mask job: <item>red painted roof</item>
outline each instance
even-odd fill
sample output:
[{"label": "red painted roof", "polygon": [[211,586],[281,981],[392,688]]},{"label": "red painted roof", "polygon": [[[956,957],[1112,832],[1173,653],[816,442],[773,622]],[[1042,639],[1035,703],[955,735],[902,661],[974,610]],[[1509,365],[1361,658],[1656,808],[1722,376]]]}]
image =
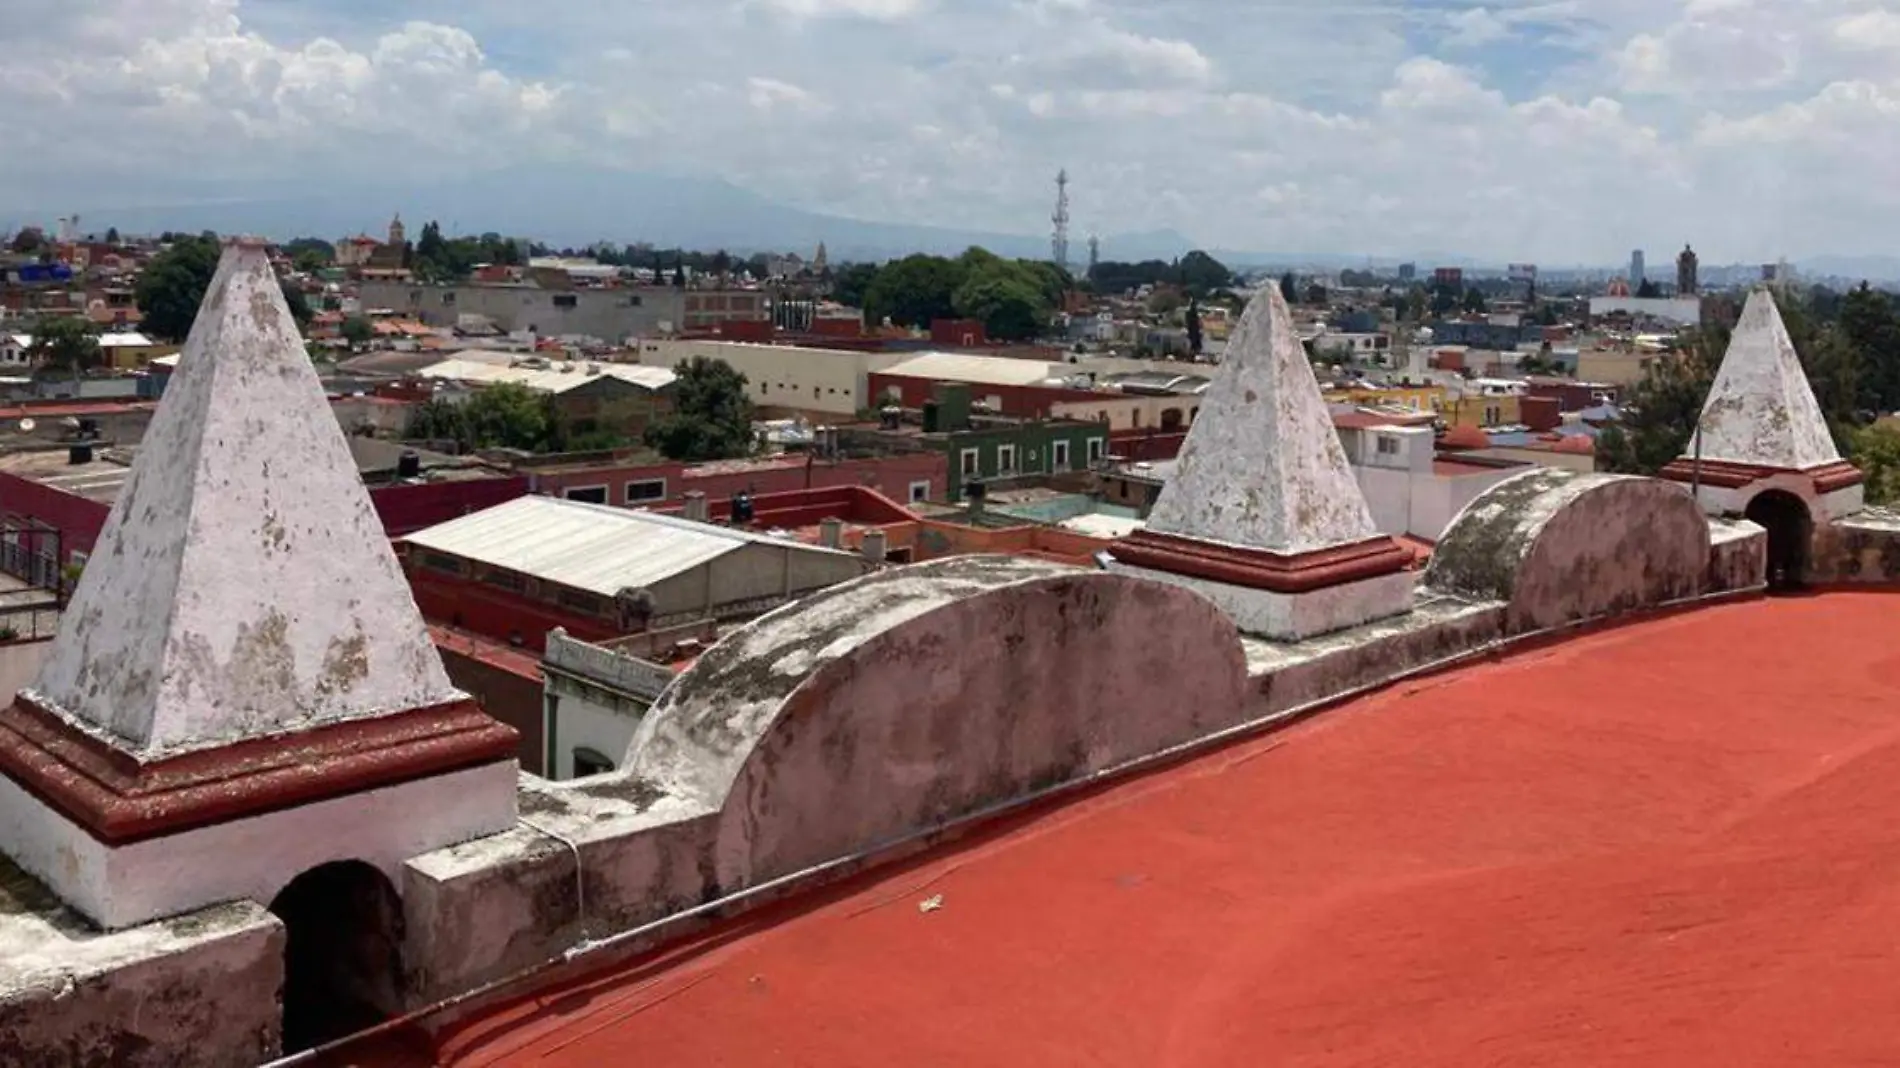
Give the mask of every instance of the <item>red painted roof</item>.
[{"label": "red painted roof", "polygon": [[439,1064],[569,1066],[620,1064],[894,1066],[1027,1065],[1192,1066],[1751,1065],[1900,1063],[1889,997],[1900,963],[1900,844],[1890,814],[1900,807],[1900,723],[1889,692],[1900,599],[1880,594],[1835,594],[1712,609],[1593,634],[1497,663],[1392,688],[1292,728],[1061,806],[1019,815],[953,848],[734,920],[660,954],[455,1025],[439,1034]]},{"label": "red painted roof", "polygon": [[1450,429],[1440,440],[1441,447],[1448,449],[1467,450],[1489,448],[1491,439],[1482,429],[1466,426],[1458,426]]}]

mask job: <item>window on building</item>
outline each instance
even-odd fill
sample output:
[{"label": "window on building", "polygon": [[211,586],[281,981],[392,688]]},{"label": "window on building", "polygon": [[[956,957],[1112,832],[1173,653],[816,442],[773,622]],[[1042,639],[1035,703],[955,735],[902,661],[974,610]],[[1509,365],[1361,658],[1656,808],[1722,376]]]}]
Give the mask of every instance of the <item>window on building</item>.
[{"label": "window on building", "polygon": [[970,448],[961,451],[960,472],[964,477],[974,477],[979,474],[980,466],[980,454],[978,449]]},{"label": "window on building", "polygon": [[1014,474],[1017,469],[1017,451],[1015,445],[999,445],[998,450],[998,474]]},{"label": "window on building", "polygon": [[1135,428],[1140,428],[1142,424],[1142,414],[1139,408],[1131,409],[1131,425]]},{"label": "window on building", "polygon": [[909,502],[914,503],[922,503],[928,501],[930,495],[931,483],[927,480],[910,483],[909,488]]},{"label": "window on building", "polygon": [[1400,452],[1398,439],[1389,436],[1381,435],[1376,438],[1377,446],[1377,452],[1382,455],[1396,455]]},{"label": "window on building", "polygon": [[526,579],[521,575],[516,573],[498,569],[490,569],[483,576],[483,581],[487,584],[515,592],[523,592],[526,587]]},{"label": "window on building", "polygon": [[445,306],[454,306],[456,303],[456,292],[452,291],[446,291],[441,294],[441,304]]},{"label": "window on building", "polygon": [[446,554],[430,551],[424,551],[421,556],[422,565],[428,569],[451,574],[461,574],[463,570],[463,563],[460,558]]},{"label": "window on building", "polygon": [[584,778],[611,773],[615,770],[615,764],[606,756],[590,748],[580,747],[573,751],[574,778]]},{"label": "window on building", "polygon": [[600,616],[604,614],[605,602],[600,596],[582,591],[561,589],[556,598],[557,603],[564,608],[588,616]]},{"label": "window on building", "polygon": [[667,485],[665,479],[647,479],[627,483],[625,489],[625,500],[630,505],[662,501],[667,498]]},{"label": "window on building", "polygon": [[607,486],[598,486],[574,487],[565,490],[564,495],[567,500],[595,504],[605,505],[609,503]]},{"label": "window on building", "polygon": [[1105,440],[1101,438],[1089,438],[1087,445],[1087,455],[1089,463],[1093,464],[1102,460],[1105,454]]},{"label": "window on building", "polygon": [[1071,447],[1069,441],[1055,441],[1052,447],[1052,460],[1054,470],[1058,472],[1069,471],[1071,464]]},{"label": "window on building", "polygon": [[553,306],[558,309],[572,309],[578,307],[578,296],[574,294],[555,294],[552,299]]}]

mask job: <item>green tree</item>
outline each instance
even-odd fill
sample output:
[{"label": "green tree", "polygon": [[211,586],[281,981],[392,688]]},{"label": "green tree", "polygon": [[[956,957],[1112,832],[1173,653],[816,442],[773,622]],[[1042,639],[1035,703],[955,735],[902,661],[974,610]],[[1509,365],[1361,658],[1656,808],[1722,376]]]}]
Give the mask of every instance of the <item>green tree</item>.
[{"label": "green tree", "polygon": [[1196,250],[1191,252],[1180,261],[1177,281],[1195,297],[1204,298],[1217,290],[1231,286],[1234,280],[1231,270],[1204,251]]},{"label": "green tree", "polygon": [[93,326],[88,320],[76,316],[41,321],[36,328],[28,354],[30,361],[44,373],[69,376],[76,384],[86,372],[102,365],[104,357]]},{"label": "green tree", "polygon": [[965,280],[967,267],[963,263],[939,257],[918,254],[884,265],[867,289],[864,305],[868,321],[877,325],[887,319],[898,326],[927,328],[932,321],[956,316],[955,297]]},{"label": "green tree", "polygon": [[1283,297],[1289,306],[1297,305],[1299,301],[1299,293],[1297,287],[1297,281],[1293,272],[1287,272],[1279,279],[1279,287]]},{"label": "green tree", "polygon": [[36,227],[24,227],[14,237],[10,246],[12,253],[23,255],[32,255],[41,250],[47,243],[44,232]]},{"label": "green tree", "polygon": [[674,411],[648,428],[645,443],[669,458],[680,462],[700,462],[748,456],[754,447],[753,408],[747,392],[747,379],[723,361],[697,357],[676,367]]},{"label": "green tree", "polygon": [[1645,280],[1640,285],[1636,294],[1639,299],[1656,299],[1662,296],[1660,288],[1655,281]]},{"label": "green tree", "polygon": [[341,325],[341,335],[353,346],[362,346],[370,344],[375,336],[374,327],[370,320],[362,315],[347,317]]},{"label": "green tree", "polygon": [[870,264],[851,264],[834,273],[832,284],[832,298],[849,307],[864,308],[868,290],[878,274],[878,267]]},{"label": "green tree", "polygon": [[221,252],[215,236],[179,238],[151,260],[139,277],[135,292],[136,299],[143,316],[141,327],[144,332],[174,342],[181,342],[187,337],[216,269]]},{"label": "green tree", "polygon": [[1196,358],[1203,354],[1204,348],[1203,325],[1197,301],[1190,301],[1185,317],[1185,327],[1187,334],[1190,351]]},{"label": "green tree", "polygon": [[1878,505],[1892,505],[1900,502],[1900,429],[1888,424],[1879,423],[1852,431],[1848,456],[1866,476],[1867,503]]},{"label": "green tree", "polygon": [[1863,282],[1840,300],[1838,322],[1846,342],[1858,352],[1863,373],[1860,406],[1879,412],[1890,413],[1900,408],[1900,318],[1892,298]]},{"label": "green tree", "polygon": [[120,233],[116,227],[109,227],[105,237],[105,243],[111,246],[119,246],[122,242]]},{"label": "green tree", "polygon": [[991,258],[970,270],[953,297],[953,307],[960,316],[981,321],[988,335],[1001,340],[1030,340],[1039,335],[1047,324],[1051,309],[1039,275],[1027,265]]},{"label": "green tree", "polygon": [[1482,291],[1474,287],[1468,287],[1463,297],[1462,307],[1465,312],[1473,314],[1484,314],[1488,308],[1488,303]]},{"label": "green tree", "polygon": [[1328,290],[1322,285],[1316,282],[1309,285],[1305,293],[1306,303],[1318,306],[1325,306],[1328,301]]},{"label": "green tree", "polygon": [[1624,401],[1622,425],[1606,429],[1597,441],[1598,468],[1618,473],[1652,476],[1686,453],[1728,340],[1726,330],[1698,332],[1681,353],[1657,356]]}]

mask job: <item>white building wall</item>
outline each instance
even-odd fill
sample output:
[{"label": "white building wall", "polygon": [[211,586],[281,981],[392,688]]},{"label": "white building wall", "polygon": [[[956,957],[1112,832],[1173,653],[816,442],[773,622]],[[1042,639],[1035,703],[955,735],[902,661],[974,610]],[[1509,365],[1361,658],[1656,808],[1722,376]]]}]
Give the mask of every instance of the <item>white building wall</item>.
[{"label": "white building wall", "polygon": [[556,751],[552,755],[552,769],[555,780],[566,781],[575,778],[575,750],[589,749],[611,760],[617,769],[628,750],[641,719],[581,695],[575,687],[562,692],[557,704],[554,739]]},{"label": "white building wall", "polygon": [[914,353],[866,352],[704,340],[654,339],[640,341],[633,353],[641,365],[671,368],[696,356],[724,361],[748,379],[748,393],[755,405],[790,408],[846,417],[872,406],[868,393],[868,374],[886,369],[913,357]]}]

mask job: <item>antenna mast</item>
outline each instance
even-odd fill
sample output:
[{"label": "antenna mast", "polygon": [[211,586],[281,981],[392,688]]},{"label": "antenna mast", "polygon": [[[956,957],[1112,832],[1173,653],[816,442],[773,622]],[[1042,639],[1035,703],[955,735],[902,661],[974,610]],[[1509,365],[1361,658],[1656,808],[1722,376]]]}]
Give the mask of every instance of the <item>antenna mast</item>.
[{"label": "antenna mast", "polygon": [[1053,261],[1060,268],[1066,271],[1069,265],[1069,236],[1070,216],[1069,199],[1067,191],[1069,181],[1065,168],[1059,172],[1056,181],[1058,193],[1055,212],[1052,218],[1053,225],[1052,246]]}]

